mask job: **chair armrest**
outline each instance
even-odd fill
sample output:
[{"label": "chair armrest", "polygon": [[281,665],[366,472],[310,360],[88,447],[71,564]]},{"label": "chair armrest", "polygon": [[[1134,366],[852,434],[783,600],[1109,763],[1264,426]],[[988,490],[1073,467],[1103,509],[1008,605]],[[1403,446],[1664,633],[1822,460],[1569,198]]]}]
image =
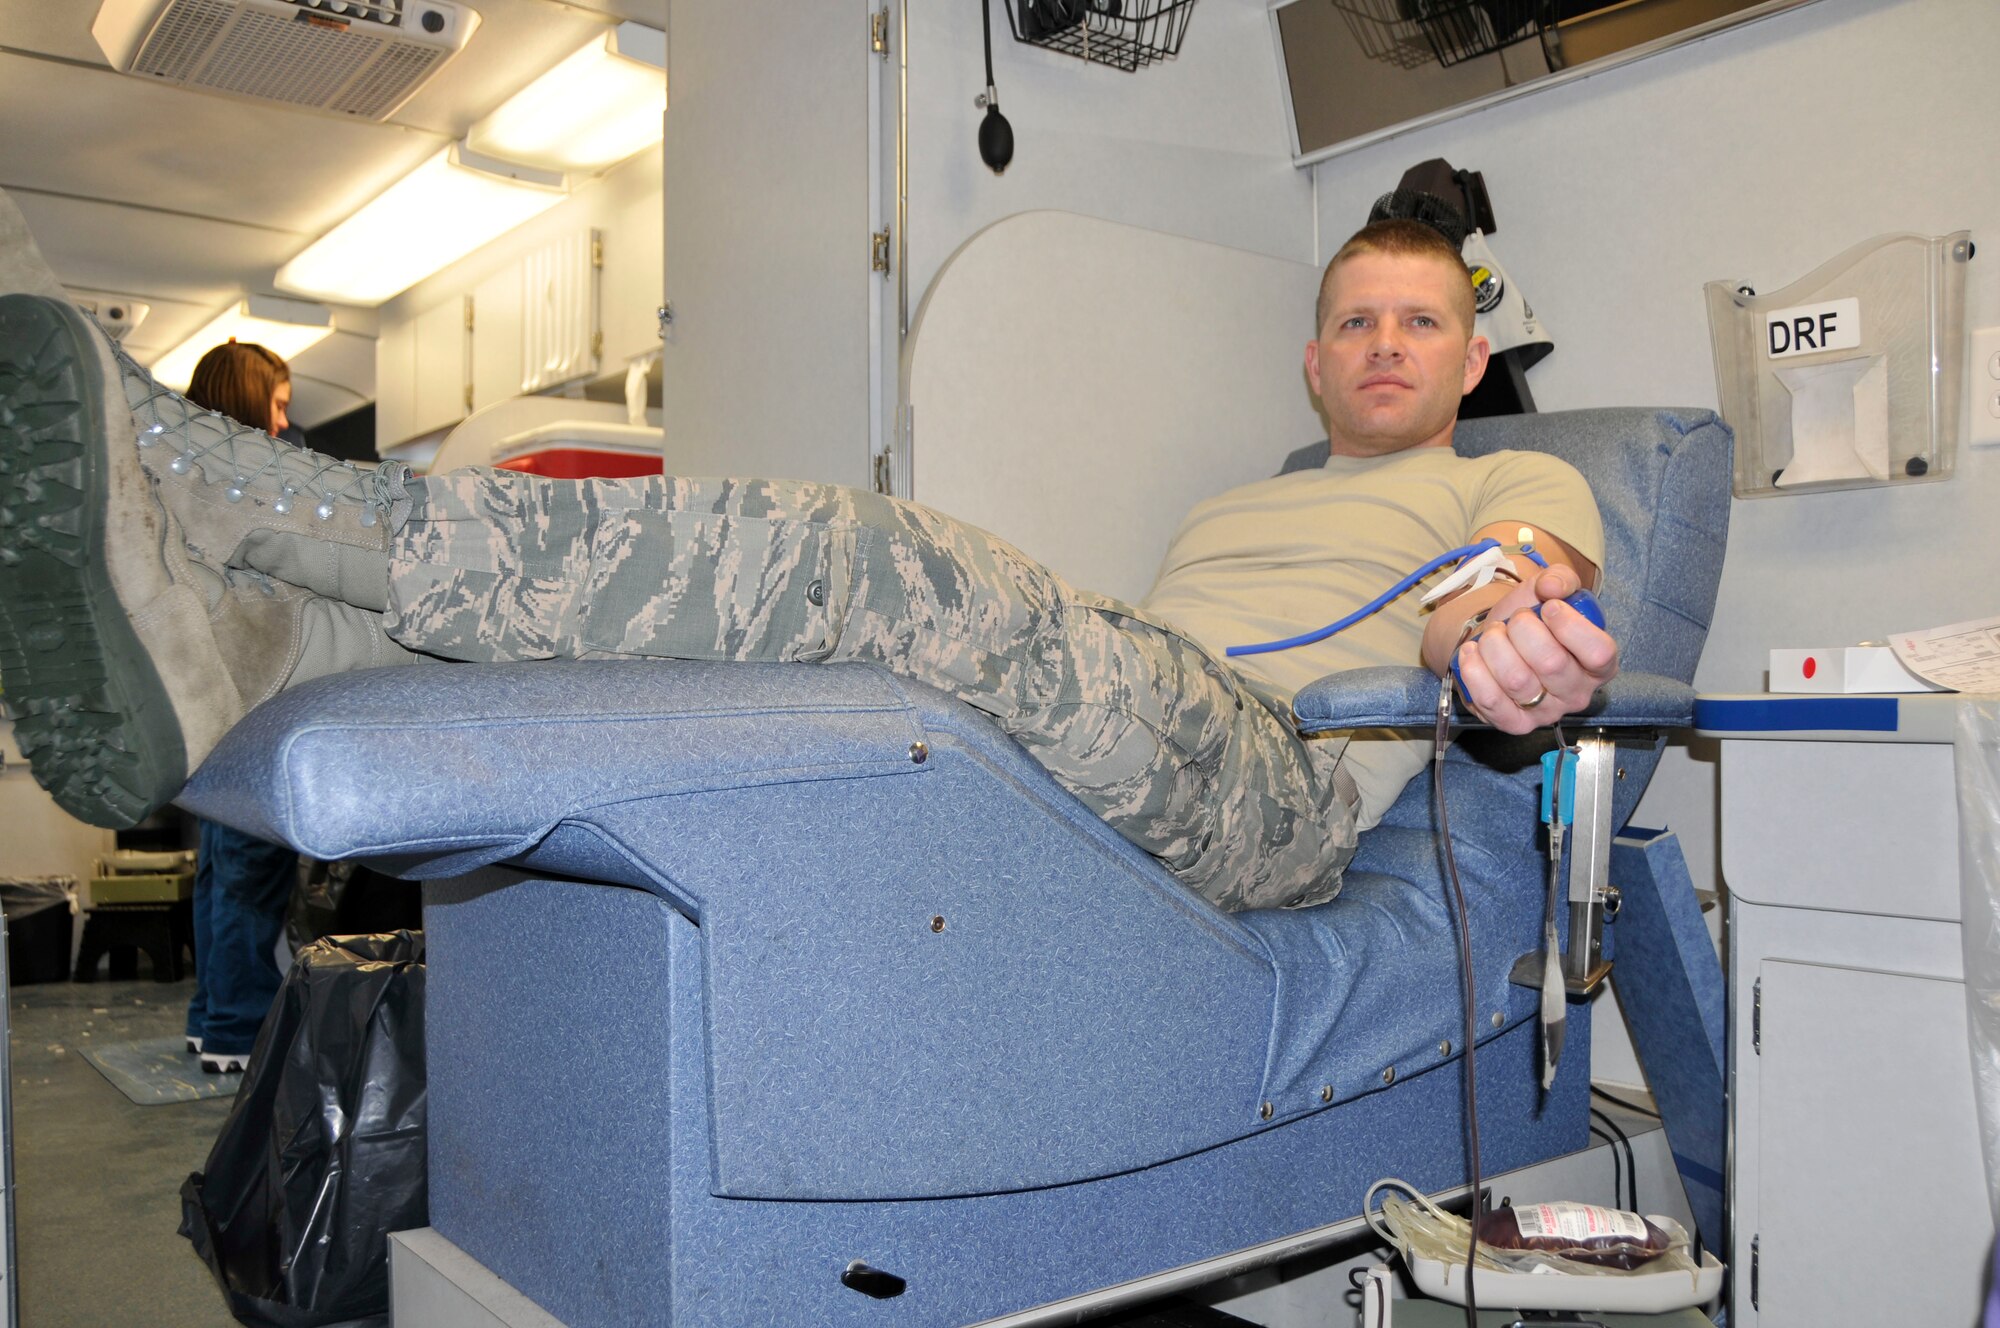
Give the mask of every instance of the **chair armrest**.
[{"label": "chair armrest", "polygon": [[[1420,667],[1378,666],[1331,674],[1310,684],[1294,697],[1293,708],[1300,732],[1308,734],[1367,728],[1428,728],[1435,724],[1439,679]],[[1688,727],[1693,722],[1694,690],[1690,684],[1656,674],[1626,673],[1599,690],[1590,708],[1565,722],[1584,728],[1654,729]],[[1484,727],[1466,716],[1462,702],[1455,705],[1454,723],[1462,727]]]}]

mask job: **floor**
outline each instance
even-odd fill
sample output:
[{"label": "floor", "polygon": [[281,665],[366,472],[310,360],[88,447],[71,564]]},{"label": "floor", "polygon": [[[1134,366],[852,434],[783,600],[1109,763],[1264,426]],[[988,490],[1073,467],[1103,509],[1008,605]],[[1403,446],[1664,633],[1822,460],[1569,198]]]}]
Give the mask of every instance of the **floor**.
[{"label": "floor", "polygon": [[91,1043],[178,1035],[193,986],[192,979],[176,983],[141,981],[39,984],[16,987],[10,997],[17,1258],[21,1328],[224,1328],[235,1325],[206,1267],[176,1230],[180,1220],[179,1187],[191,1171],[199,1170],[231,1107],[231,1097],[144,1107],[132,1104],[77,1052]]}]

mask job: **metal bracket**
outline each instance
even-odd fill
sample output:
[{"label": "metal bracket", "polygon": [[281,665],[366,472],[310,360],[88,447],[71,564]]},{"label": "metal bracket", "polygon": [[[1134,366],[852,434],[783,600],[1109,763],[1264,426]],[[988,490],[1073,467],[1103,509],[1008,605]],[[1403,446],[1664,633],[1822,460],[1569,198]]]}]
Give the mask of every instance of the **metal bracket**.
[{"label": "metal bracket", "polygon": [[871,52],[887,60],[889,53],[889,9],[885,4],[881,9],[870,16],[870,38]]},{"label": "metal bracket", "polygon": [[891,269],[890,251],[891,233],[888,227],[871,234],[871,271],[883,274],[886,279]]},{"label": "metal bracket", "polygon": [[[1602,957],[1604,924],[1617,910],[1616,891],[1607,883],[1612,834],[1611,815],[1613,783],[1617,777],[1615,744],[1610,737],[1597,733],[1583,736],[1576,742],[1574,821],[1569,830],[1569,944],[1563,956],[1563,975],[1566,992],[1573,997],[1593,994],[1606,980],[1613,965]],[[1540,988],[1544,956],[1539,950],[1519,957],[1509,974],[1511,983],[1532,988]]]},{"label": "metal bracket", "polygon": [[[1509,972],[1509,983],[1537,990],[1541,988],[1543,967],[1545,956],[1543,951],[1536,950],[1522,954],[1517,958]],[[1569,997],[1586,997],[1592,995],[1608,978],[1612,970],[1611,962],[1600,960],[1591,971],[1581,976],[1573,976],[1566,971],[1564,975],[1564,986]],[[1565,961],[1566,969],[1568,957],[1566,952]]]},{"label": "metal bracket", "polygon": [[1612,739],[1600,733],[1583,736],[1578,743],[1574,824],[1571,828],[1569,895],[1570,911],[1569,947],[1563,959],[1566,982],[1582,982],[1592,991],[1610,968],[1601,958],[1606,905],[1609,894],[1608,873],[1612,833],[1611,814],[1616,752]]},{"label": "metal bracket", "polygon": [[656,314],[658,333],[661,340],[665,340],[668,330],[674,322],[674,311],[670,302],[666,302],[657,307]]}]

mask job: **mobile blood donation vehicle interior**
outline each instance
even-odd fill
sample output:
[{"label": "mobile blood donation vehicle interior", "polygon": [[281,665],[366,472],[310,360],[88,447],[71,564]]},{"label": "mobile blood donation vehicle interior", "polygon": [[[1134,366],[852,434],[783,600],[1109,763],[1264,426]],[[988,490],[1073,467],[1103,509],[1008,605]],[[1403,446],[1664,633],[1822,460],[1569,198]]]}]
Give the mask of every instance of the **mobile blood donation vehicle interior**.
[{"label": "mobile blood donation vehicle interior", "polygon": [[[2000,1324],[2000,306],[2000,4],[1944,0],[0,0],[0,1009],[0,1324],[660,1328],[1947,1324]],[[1412,544],[1375,540],[1347,496],[1389,474],[1484,476],[1444,521],[1395,489]],[[131,587],[141,565],[205,607],[206,681]],[[545,613],[579,642],[503,650],[493,615]],[[1306,815],[1256,781],[1275,750],[1326,793]],[[863,516],[809,525],[757,505],[793,492]],[[210,683],[239,701],[198,738],[184,697]],[[1260,895],[1305,845],[1321,845],[1307,886]],[[426,629],[420,579],[477,629]],[[704,646],[692,595],[739,607]],[[616,504],[718,492],[710,513]],[[528,550],[460,549],[490,521]],[[1147,839],[1163,806],[1210,818]],[[333,622],[364,624],[359,654],[327,645]],[[912,554],[896,521],[950,533]],[[1564,509],[1517,474],[1589,494]],[[1105,638],[1165,664],[1103,663]],[[1055,635],[1001,639],[1020,613]]]}]

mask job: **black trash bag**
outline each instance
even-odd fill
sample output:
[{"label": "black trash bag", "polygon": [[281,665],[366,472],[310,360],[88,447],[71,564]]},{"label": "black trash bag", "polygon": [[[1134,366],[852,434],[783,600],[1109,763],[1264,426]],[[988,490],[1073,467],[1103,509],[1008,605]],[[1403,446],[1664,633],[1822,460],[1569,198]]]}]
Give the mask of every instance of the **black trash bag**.
[{"label": "black trash bag", "polygon": [[351,861],[326,862],[300,857],[300,884],[289,900],[286,919],[286,935],[295,952],[325,936],[359,933],[384,933],[401,929],[422,930],[421,892],[414,883],[380,873]]},{"label": "black trash bag", "polygon": [[77,884],[74,877],[47,876],[27,878],[0,877],[0,913],[4,914],[7,933],[7,977],[12,985],[69,981]]},{"label": "black trash bag", "polygon": [[423,934],[404,932],[322,939],[300,951],[258,1035],[248,1071],[205,1166],[184,1183],[181,1234],[189,1239],[214,1274],[235,1319],[254,1328],[320,1328],[354,1322],[385,1324],[388,1308],[388,1233],[428,1226],[425,1107]]}]

